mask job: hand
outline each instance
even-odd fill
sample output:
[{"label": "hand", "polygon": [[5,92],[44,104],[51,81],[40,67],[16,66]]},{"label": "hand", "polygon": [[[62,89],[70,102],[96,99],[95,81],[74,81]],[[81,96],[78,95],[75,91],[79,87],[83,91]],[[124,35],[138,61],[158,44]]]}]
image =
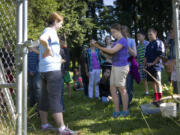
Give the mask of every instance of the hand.
[{"label": "hand", "polygon": [[49,47],[47,48],[46,48],[45,52],[43,54],[43,58],[47,57],[48,56],[53,56],[51,50],[51,48]]},{"label": "hand", "polygon": [[174,64],[170,61],[168,61],[168,62],[164,64],[166,71],[170,73],[173,72],[174,68]]},{"label": "hand", "polygon": [[86,72],[87,77],[89,78],[89,72]]},{"label": "hand", "polygon": [[30,76],[34,76],[34,73],[32,72],[30,72]]},{"label": "hand", "polygon": [[143,70],[147,68],[147,64],[143,64]]},{"label": "hand", "polygon": [[96,40],[92,39],[91,42],[91,43],[94,47],[99,48],[99,45],[98,45]]},{"label": "hand", "polygon": [[99,52],[103,55],[104,55],[104,52],[102,51]]},{"label": "hand", "polygon": [[147,67],[153,66],[155,64],[153,63],[147,63]]},{"label": "hand", "polygon": [[61,59],[61,63],[65,63],[67,61],[65,59]]},{"label": "hand", "polygon": [[95,45],[97,43],[96,40],[92,39],[91,42],[91,44]]}]

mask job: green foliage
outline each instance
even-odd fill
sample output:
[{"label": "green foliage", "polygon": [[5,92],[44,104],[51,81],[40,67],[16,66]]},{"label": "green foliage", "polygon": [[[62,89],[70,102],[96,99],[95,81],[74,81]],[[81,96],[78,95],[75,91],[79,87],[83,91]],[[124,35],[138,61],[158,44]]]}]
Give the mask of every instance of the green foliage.
[{"label": "green foliage", "polygon": [[64,16],[64,26],[60,33],[65,33],[67,37],[68,43],[69,46],[72,47],[78,46],[83,44],[87,39],[85,38],[87,30],[92,28],[94,24],[92,23],[91,18],[86,18],[86,13],[88,9],[86,2],[79,0],[61,0],[61,1],[59,4],[59,10]]},{"label": "green foliage", "polygon": [[13,49],[16,44],[16,2],[14,0],[10,0],[6,1],[0,0],[0,47],[4,46],[3,45],[3,41],[6,40],[11,44],[11,45]]},{"label": "green foliage", "polygon": [[30,39],[34,39],[34,40],[38,39],[42,32],[44,28],[49,15],[51,13],[55,11],[57,11],[58,7],[58,2],[55,0],[29,0],[28,3],[29,3],[28,12],[28,33],[29,31],[28,35]]},{"label": "green foliage", "polygon": [[163,39],[163,32],[167,33],[169,30],[170,26],[172,22],[172,1],[166,0],[137,0],[139,1],[131,0],[116,0],[115,5],[116,5],[115,10],[115,14],[118,19],[118,22],[125,24],[130,27],[131,33],[135,32],[138,30],[142,30],[147,31],[148,28],[153,27],[157,29],[159,38]]}]

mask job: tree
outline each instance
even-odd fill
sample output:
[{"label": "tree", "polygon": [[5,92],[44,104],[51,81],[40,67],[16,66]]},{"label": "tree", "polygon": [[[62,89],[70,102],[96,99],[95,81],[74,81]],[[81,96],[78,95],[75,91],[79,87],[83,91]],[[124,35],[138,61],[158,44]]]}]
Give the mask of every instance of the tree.
[{"label": "tree", "polygon": [[93,20],[92,18],[88,18],[86,15],[86,14],[88,10],[88,6],[85,0],[62,0],[59,2],[59,6],[58,10],[63,14],[64,18],[64,23],[63,28],[60,32],[60,34],[66,33],[68,46],[69,47],[71,51],[70,51],[73,64],[73,67],[75,67],[78,60],[80,56],[81,46],[86,42],[88,41],[87,35],[86,37],[87,32],[91,32],[89,30],[93,28],[95,25],[92,20]]},{"label": "tree", "polygon": [[168,6],[173,4],[171,2],[173,1],[165,0],[156,0],[158,1],[150,0],[116,0],[115,5],[116,5],[115,10],[118,21],[119,22],[128,26],[130,27],[131,33],[135,33],[138,30],[142,30],[147,31],[148,28],[153,27],[157,29],[159,34],[159,38],[163,38],[163,34],[164,32],[167,33],[171,23],[172,15],[172,6]]},{"label": "tree", "polygon": [[57,11],[58,7],[58,2],[57,4],[56,0],[29,0],[28,5],[28,36],[30,39],[37,40],[41,34],[46,24],[45,22],[47,21],[49,14],[55,11]]}]

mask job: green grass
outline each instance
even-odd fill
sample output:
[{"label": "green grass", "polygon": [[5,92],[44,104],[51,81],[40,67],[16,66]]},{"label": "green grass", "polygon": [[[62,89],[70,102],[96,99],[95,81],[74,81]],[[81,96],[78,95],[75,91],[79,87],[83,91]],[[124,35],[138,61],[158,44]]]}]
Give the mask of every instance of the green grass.
[{"label": "green grass", "polygon": [[[161,114],[151,115],[142,116],[141,111],[139,107],[142,103],[148,103],[152,101],[153,97],[152,98],[153,93],[151,88],[150,93],[151,96],[145,97],[143,88],[142,84],[138,85],[134,83],[134,96],[131,109],[130,110],[131,116],[124,118],[117,118],[119,119],[112,118],[113,106],[112,102],[107,104],[104,104],[97,100],[96,99],[92,100],[85,98],[83,92],[75,92],[73,91],[71,100],[69,99],[65,91],[65,103],[66,111],[64,114],[64,118],[65,122],[68,126],[74,130],[78,130],[84,135],[176,135],[180,134],[180,127],[174,122],[180,123],[180,119],[179,117],[175,119],[163,118]],[[54,135],[57,133],[51,133],[49,132],[45,133],[40,130],[40,119],[36,117],[29,119],[29,124],[28,135]],[[163,83],[167,83],[167,78],[165,73],[163,73]],[[50,123],[55,126],[55,123],[50,116]],[[150,128],[149,129],[144,119],[145,118]],[[164,93],[167,95],[167,92]]]}]

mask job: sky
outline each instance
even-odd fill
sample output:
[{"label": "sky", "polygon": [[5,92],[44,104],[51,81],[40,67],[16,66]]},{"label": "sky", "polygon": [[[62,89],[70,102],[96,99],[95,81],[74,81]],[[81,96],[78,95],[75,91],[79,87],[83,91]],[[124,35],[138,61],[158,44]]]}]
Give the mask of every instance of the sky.
[{"label": "sky", "polygon": [[104,0],[104,4],[107,5],[113,5],[113,2],[116,0]]}]

